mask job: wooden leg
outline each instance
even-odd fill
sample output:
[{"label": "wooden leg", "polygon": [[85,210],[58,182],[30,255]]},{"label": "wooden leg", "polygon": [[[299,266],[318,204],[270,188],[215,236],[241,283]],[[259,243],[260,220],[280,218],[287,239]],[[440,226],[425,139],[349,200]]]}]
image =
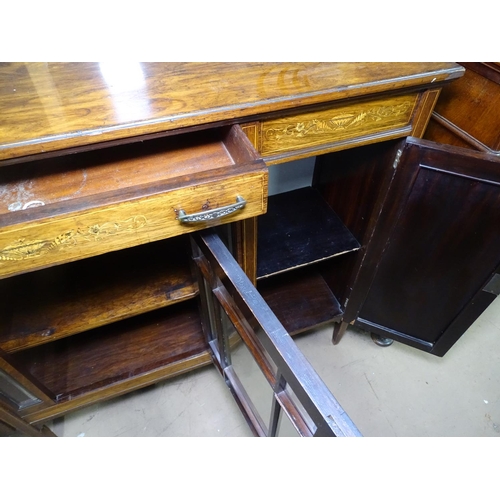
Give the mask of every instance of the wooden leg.
[{"label": "wooden leg", "polygon": [[394,341],[393,340],[393,339],[386,338],[376,334],[372,333],[371,332],[371,337],[374,343],[382,347],[386,347],[392,345]]},{"label": "wooden leg", "polygon": [[344,334],[349,324],[346,322],[334,323],[334,325],[332,340],[333,345],[337,345],[340,341]]}]

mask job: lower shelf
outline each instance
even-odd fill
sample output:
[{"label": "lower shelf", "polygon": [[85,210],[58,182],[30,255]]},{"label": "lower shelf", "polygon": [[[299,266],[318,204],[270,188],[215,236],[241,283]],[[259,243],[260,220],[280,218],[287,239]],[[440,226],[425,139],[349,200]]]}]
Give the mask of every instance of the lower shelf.
[{"label": "lower shelf", "polygon": [[314,327],[340,319],[343,311],[338,301],[322,277],[320,273],[309,267],[262,280],[258,284],[259,291],[264,299],[288,332],[292,335],[302,332]]},{"label": "lower shelf", "polygon": [[0,281],[0,294],[4,299],[0,304],[0,348],[7,352],[13,352],[47,343],[157,309],[195,297],[198,293],[198,287],[191,273],[189,259],[189,240],[181,236],[55,267],[6,279]]},{"label": "lower shelf", "polygon": [[11,355],[13,360],[25,370],[29,372],[55,395],[57,402],[63,402],[97,389],[140,376],[148,372],[205,352],[207,348],[201,327],[201,322],[195,301],[188,301],[75,336]]}]

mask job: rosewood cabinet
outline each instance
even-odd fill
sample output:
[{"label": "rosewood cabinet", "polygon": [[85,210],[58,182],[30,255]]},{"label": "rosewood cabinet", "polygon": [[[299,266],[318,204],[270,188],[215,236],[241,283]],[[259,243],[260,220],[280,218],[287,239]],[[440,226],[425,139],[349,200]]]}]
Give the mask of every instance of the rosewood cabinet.
[{"label": "rosewood cabinet", "polygon": [[[286,415],[300,435],[360,435],[356,428],[288,336],[321,324],[334,323],[338,333],[353,317],[353,306],[362,302],[374,275],[373,259],[385,234],[382,223],[396,182],[398,139],[422,135],[442,86],[462,75],[462,67],[449,63],[353,64],[147,64],[119,86],[106,68],[95,64],[9,64],[0,66],[2,121],[0,152],[0,374],[2,403],[28,424],[37,425],[75,409],[122,394],[214,362],[256,435],[279,434],[279,419]],[[291,160],[318,156],[310,185],[268,198],[268,169]],[[255,360],[270,391],[268,414],[255,406],[253,397],[235,365],[249,357]]]}]

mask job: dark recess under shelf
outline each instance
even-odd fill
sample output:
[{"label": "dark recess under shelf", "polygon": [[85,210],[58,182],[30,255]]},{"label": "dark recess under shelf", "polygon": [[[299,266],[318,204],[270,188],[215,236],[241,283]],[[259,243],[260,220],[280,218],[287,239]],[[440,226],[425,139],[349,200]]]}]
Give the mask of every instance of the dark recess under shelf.
[{"label": "dark recess under shelf", "polygon": [[321,276],[314,268],[308,267],[275,276],[259,282],[258,289],[262,296],[289,334],[297,334],[314,327],[340,319],[343,311],[338,301]]}]

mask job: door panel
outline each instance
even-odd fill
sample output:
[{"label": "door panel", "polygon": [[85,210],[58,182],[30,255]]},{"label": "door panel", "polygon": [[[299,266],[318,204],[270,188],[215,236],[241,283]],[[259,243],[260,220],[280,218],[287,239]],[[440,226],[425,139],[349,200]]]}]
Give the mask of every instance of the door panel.
[{"label": "door panel", "polygon": [[[294,432],[301,436],[359,436],[360,433],[303,355],[215,232],[197,232],[193,237],[193,251],[201,285],[202,311],[205,333],[212,349],[214,362],[220,371],[255,435],[262,436],[274,436],[285,430],[285,425],[280,425],[281,419],[288,419]],[[260,371],[260,381],[256,382],[252,373]],[[267,399],[260,394],[264,387],[267,391]]]},{"label": "door panel", "polygon": [[377,270],[359,314],[358,325],[384,336],[396,339],[438,355],[443,355],[492,301],[481,299],[481,291],[492,278],[500,262],[500,160],[492,155],[481,154],[409,138],[405,144],[387,200],[377,227],[389,228],[384,248],[379,256]]}]

